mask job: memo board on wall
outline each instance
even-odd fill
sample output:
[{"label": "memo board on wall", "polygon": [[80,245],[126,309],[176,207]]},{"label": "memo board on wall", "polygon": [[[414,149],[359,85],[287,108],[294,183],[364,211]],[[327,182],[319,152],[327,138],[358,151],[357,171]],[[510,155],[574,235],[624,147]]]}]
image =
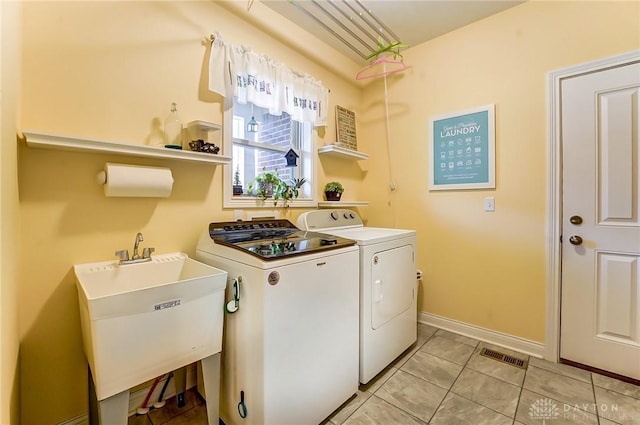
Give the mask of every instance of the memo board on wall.
[{"label": "memo board on wall", "polygon": [[336,121],[337,143],[339,146],[356,151],[357,151],[356,124],[355,121],[355,114],[354,112],[340,106],[336,106]]},{"label": "memo board on wall", "polygon": [[457,112],[440,115],[429,119],[429,190],[495,189],[495,105],[492,104]]}]

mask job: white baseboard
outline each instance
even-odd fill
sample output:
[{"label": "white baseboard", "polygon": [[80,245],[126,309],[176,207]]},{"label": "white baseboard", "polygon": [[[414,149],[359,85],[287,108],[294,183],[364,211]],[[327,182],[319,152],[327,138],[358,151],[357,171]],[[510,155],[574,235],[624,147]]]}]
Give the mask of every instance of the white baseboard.
[{"label": "white baseboard", "polygon": [[486,342],[498,346],[516,351],[539,358],[544,358],[545,348],[544,344],[480,327],[426,312],[418,312],[418,322],[429,325]]},{"label": "white baseboard", "polygon": [[[129,408],[128,415],[131,416],[136,413],[137,408],[141,407],[153,383],[136,391],[130,393],[129,400]],[[195,363],[187,366],[186,375],[186,389],[191,389],[197,385],[196,365]],[[89,425],[89,419],[88,414],[85,414],[58,424],[61,425]],[[151,396],[148,404],[152,405],[154,401],[157,401],[167,378],[165,377],[158,383]],[[176,391],[173,378],[169,383],[163,397],[164,399],[168,399],[176,395]]]},{"label": "white baseboard", "polygon": [[89,419],[87,414],[85,414],[58,424],[61,425],[89,425]]}]

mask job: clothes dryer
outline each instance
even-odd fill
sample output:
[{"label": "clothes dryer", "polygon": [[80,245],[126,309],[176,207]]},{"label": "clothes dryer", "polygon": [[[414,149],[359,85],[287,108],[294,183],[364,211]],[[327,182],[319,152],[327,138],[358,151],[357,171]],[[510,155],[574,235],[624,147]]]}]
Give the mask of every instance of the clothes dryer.
[{"label": "clothes dryer", "polygon": [[408,348],[417,341],[417,287],[415,258],[416,244],[416,232],[412,230],[386,228],[366,227],[357,213],[344,209],[323,209],[306,212],[300,215],[297,221],[297,227],[302,230],[314,231],[355,240],[358,244],[360,256],[360,291],[359,378],[361,383],[367,383]]}]

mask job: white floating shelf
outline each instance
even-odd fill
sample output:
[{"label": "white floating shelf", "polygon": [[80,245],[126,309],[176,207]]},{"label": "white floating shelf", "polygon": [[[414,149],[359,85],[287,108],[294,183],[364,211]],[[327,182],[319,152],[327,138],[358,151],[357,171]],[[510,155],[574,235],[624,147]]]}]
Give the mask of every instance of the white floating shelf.
[{"label": "white floating shelf", "polygon": [[318,154],[326,155],[340,158],[344,159],[357,160],[364,160],[368,159],[369,155],[364,153],[345,148],[335,145],[327,145],[322,147],[318,148]]},{"label": "white floating shelf", "polygon": [[193,128],[205,131],[220,131],[223,127],[219,124],[209,122],[200,120],[196,120],[189,122],[187,125],[188,128]]},{"label": "white floating shelf", "polygon": [[326,208],[347,207],[353,207],[368,206],[370,202],[366,201],[346,201],[343,200],[339,201],[322,201],[318,202],[318,208]]},{"label": "white floating shelf", "polygon": [[157,158],[184,161],[209,163],[218,164],[229,164],[231,161],[231,157],[205,153],[151,146],[99,140],[60,135],[24,130],[27,146],[34,148],[39,148],[66,151],[97,153],[107,153],[139,157]]},{"label": "white floating shelf", "polygon": [[187,124],[187,129],[192,140],[196,140],[201,139],[206,142],[215,144],[221,147],[222,141],[222,126],[219,124],[199,120],[192,121]]}]

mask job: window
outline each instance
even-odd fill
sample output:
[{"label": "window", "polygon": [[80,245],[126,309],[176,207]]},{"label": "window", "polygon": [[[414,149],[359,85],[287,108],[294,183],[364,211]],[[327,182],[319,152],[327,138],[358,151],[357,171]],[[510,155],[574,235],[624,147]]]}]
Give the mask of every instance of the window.
[{"label": "window", "polygon": [[[300,188],[298,198],[289,202],[289,206],[315,206],[315,186],[312,181],[313,173],[313,128],[311,124],[294,121],[285,111],[279,116],[269,114],[267,109],[250,104],[238,104],[235,97],[230,108],[226,108],[224,131],[225,152],[231,152],[232,164],[226,167],[224,183],[224,207],[273,207],[271,198],[263,202],[257,194],[256,178],[264,172],[277,172],[280,179],[290,184],[293,179],[305,178],[307,182]],[[299,156],[296,167],[288,167],[285,155],[291,148]],[[253,118],[257,123],[257,132],[248,131],[247,126]],[[242,187],[242,195],[238,189],[238,181]]]}]

